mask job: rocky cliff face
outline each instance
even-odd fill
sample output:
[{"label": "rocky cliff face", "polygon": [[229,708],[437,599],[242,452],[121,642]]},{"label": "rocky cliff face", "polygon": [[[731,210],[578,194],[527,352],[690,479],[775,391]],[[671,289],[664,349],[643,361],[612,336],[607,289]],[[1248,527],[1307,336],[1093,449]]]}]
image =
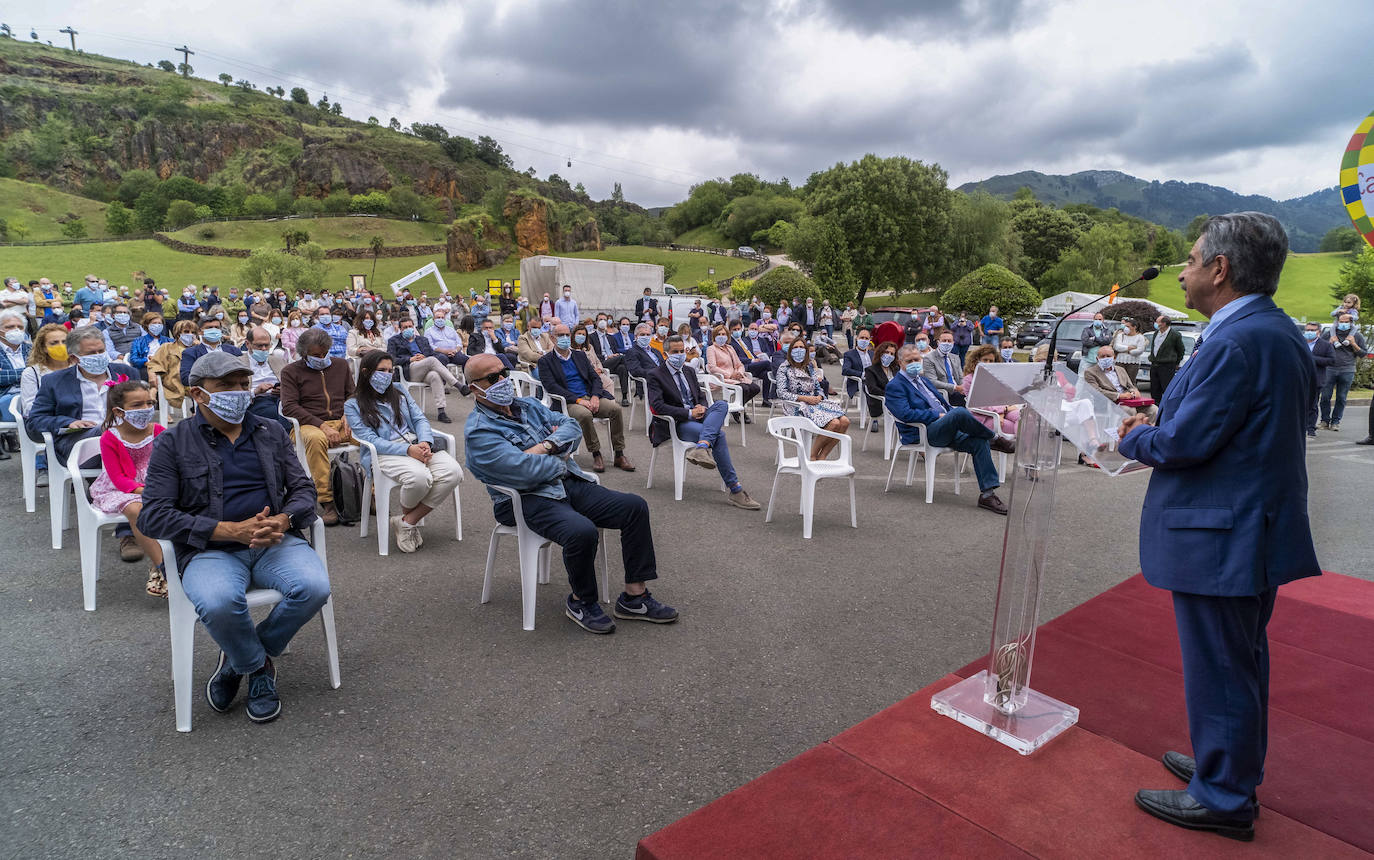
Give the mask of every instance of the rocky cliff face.
[{"label": "rocky cliff face", "polygon": [[448,232],[446,248],[447,267],[450,271],[467,272],[498,265],[510,256],[509,241],[504,232],[491,217],[485,214],[479,214],[462,219],[451,225]]},{"label": "rocky cliff face", "polygon": [[593,218],[589,218],[584,223],[570,228],[566,230],[554,229],[553,238],[553,245],[558,251],[563,253],[579,251],[599,251],[603,249],[598,222]]},{"label": "rocky cliff face", "polygon": [[502,214],[514,223],[514,229],[517,248],[520,258],[550,253],[550,242],[547,201],[541,198],[512,193],[507,198]]}]

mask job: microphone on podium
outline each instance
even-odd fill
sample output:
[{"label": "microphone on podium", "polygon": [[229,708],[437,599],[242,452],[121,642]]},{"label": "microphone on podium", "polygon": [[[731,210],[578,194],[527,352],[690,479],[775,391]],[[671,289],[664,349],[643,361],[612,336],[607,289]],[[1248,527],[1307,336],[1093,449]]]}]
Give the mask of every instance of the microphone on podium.
[{"label": "microphone on podium", "polygon": [[1113,290],[1080,308],[1076,308],[1060,317],[1056,323],[1050,337],[1049,349],[1045,364],[1044,378],[1048,379],[1053,374],[1053,363],[1056,357],[1057,335],[1060,326],[1070,313],[1080,312],[1100,303],[1117,294],[1120,290],[1140,282],[1152,280],[1160,274],[1160,269],[1156,266],[1150,266],[1142,272],[1140,276],[1122,287]]}]

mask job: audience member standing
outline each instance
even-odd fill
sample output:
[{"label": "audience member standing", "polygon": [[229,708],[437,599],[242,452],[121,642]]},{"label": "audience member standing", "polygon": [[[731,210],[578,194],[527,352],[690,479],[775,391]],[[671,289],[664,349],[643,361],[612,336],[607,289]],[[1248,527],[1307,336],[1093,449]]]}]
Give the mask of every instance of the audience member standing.
[{"label": "audience member standing", "polygon": [[1335,353],[1335,360],[1328,370],[1328,376],[1321,392],[1320,408],[1323,428],[1338,432],[1345,408],[1349,390],[1353,382],[1357,360],[1367,353],[1367,346],[1361,333],[1354,326],[1352,313],[1344,312],[1338,316],[1329,338]]},{"label": "audience member standing", "polygon": [[1151,336],[1150,353],[1151,360],[1150,371],[1150,394],[1158,402],[1162,402],[1166,390],[1183,359],[1184,345],[1181,334],[1172,327],[1171,319],[1161,314],[1154,323],[1155,333]]}]

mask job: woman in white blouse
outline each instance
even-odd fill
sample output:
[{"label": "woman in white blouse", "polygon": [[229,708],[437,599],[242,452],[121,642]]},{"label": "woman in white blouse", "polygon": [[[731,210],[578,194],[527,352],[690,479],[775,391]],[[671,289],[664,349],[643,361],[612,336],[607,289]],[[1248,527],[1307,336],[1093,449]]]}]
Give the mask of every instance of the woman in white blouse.
[{"label": "woman in white blouse", "polygon": [[1145,335],[1139,333],[1136,323],[1130,319],[1124,319],[1122,328],[1113,335],[1112,345],[1117,354],[1115,362],[1127,379],[1132,386],[1147,346]]}]

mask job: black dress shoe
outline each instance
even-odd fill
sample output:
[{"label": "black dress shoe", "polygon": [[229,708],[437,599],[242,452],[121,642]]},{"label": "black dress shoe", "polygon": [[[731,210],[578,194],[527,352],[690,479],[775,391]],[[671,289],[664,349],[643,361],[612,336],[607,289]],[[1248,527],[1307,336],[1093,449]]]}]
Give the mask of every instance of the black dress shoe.
[{"label": "black dress shoe", "polygon": [[1355,444],[1359,445],[1370,446],[1374,445],[1374,434],[1371,434],[1356,442]]},{"label": "black dress shoe", "polygon": [[1136,793],[1135,802],[1143,811],[1172,824],[1189,829],[1212,832],[1239,841],[1252,841],[1254,837],[1253,819],[1235,818],[1216,813],[1198,803],[1186,790],[1142,790]]},{"label": "black dress shoe", "polygon": [[11,459],[11,454],[7,451],[3,445],[0,445],[0,461],[7,460]]},{"label": "black dress shoe", "polygon": [[[1185,783],[1190,783],[1196,771],[1196,763],[1193,757],[1174,751],[1167,751],[1161,759],[1166,769]],[[1260,809],[1256,794],[1252,792],[1251,803],[1254,810],[1254,816],[1258,818]]]},{"label": "black dress shoe", "polygon": [[21,449],[18,437],[16,433],[6,433],[4,436],[4,448],[10,453],[19,453]]}]

